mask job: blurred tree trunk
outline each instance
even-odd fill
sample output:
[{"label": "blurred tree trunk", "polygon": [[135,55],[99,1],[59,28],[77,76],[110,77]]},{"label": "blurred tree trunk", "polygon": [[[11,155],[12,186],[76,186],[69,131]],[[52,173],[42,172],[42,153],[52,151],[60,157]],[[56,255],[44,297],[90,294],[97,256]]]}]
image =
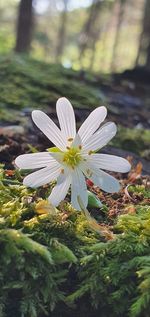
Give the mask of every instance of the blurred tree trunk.
[{"label": "blurred tree trunk", "polygon": [[58,38],[56,50],[56,60],[59,61],[60,61],[61,57],[62,56],[65,44],[66,31],[67,21],[67,9],[69,0],[63,0],[63,5],[64,7],[60,16],[60,22],[58,34]]},{"label": "blurred tree trunk", "polygon": [[136,62],[136,66],[142,64],[143,64],[143,60],[145,64],[145,67],[149,69],[150,71],[150,0],[145,0],[145,4],[143,20],[143,25],[141,34],[139,43],[139,47]]},{"label": "blurred tree trunk", "polygon": [[118,0],[116,4],[118,5],[118,17],[117,21],[115,37],[112,51],[112,56],[111,67],[111,71],[114,71],[116,67],[116,63],[117,51],[118,46],[120,37],[120,31],[122,24],[124,15],[126,0]]},{"label": "blurred tree trunk", "polygon": [[17,34],[15,50],[18,53],[28,53],[30,49],[31,41],[32,37],[33,19],[33,9],[32,4],[33,0],[21,0],[19,6],[18,16],[17,27]]},{"label": "blurred tree trunk", "polygon": [[96,51],[96,46],[97,40],[96,38],[94,42],[93,40],[92,48],[91,59],[90,57],[89,71],[92,71],[94,66]]},{"label": "blurred tree trunk", "polygon": [[150,41],[149,39],[149,44],[147,50],[147,54],[145,67],[150,71]]},{"label": "blurred tree trunk", "polygon": [[82,31],[80,35],[79,42],[79,51],[80,49],[79,57],[81,64],[86,50],[89,48],[92,50],[91,61],[89,67],[92,68],[94,62],[95,54],[94,49],[95,51],[96,43],[100,34],[100,23],[98,23],[98,20],[100,16],[101,6],[103,2],[100,0],[93,0],[92,4],[89,11],[89,15],[87,21],[86,21]]}]

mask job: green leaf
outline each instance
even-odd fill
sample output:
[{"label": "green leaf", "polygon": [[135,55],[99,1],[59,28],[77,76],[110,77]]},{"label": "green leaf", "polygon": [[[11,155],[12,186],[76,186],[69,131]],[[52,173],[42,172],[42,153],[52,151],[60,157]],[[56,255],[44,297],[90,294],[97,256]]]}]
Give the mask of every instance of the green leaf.
[{"label": "green leaf", "polygon": [[55,147],[50,147],[52,148],[48,148],[47,151],[49,152],[56,153],[54,152],[58,153],[56,152],[61,152],[61,150],[59,148]]},{"label": "green leaf", "polygon": [[29,149],[32,153],[37,153],[40,152],[36,149],[37,148],[31,145],[32,144],[27,144],[27,145]]},{"label": "green leaf", "polygon": [[103,206],[101,202],[94,193],[93,193],[89,191],[88,192],[88,206],[91,207],[99,208]]}]

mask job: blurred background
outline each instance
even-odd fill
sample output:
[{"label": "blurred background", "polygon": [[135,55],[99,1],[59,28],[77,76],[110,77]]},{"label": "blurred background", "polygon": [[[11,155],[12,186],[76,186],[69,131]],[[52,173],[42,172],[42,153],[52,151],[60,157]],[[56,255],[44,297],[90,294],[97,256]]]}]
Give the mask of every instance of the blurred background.
[{"label": "blurred background", "polygon": [[0,0],[0,54],[6,54],[15,50],[18,53],[29,53],[34,58],[48,62],[59,62],[66,67],[71,67],[76,70],[85,69],[103,73],[118,72],[128,68],[132,68],[138,65],[144,66],[150,70],[150,0],[20,0]]}]

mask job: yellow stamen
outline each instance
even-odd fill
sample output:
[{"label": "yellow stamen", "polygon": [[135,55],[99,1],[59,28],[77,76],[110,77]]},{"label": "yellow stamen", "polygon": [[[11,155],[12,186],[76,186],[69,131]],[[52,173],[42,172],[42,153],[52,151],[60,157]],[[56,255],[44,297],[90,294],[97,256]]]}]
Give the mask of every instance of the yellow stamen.
[{"label": "yellow stamen", "polygon": [[82,159],[79,148],[74,147],[72,148],[67,147],[67,150],[69,150],[64,153],[63,162],[67,165],[73,169],[79,164]]},{"label": "yellow stamen", "polygon": [[91,173],[93,172],[89,170],[91,169],[87,169],[86,171],[89,177],[91,177],[93,173]]}]

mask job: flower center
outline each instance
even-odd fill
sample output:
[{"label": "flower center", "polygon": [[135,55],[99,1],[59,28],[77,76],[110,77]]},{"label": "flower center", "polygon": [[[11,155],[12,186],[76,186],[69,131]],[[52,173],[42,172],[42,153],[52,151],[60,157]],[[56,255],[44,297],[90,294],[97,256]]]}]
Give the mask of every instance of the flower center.
[{"label": "flower center", "polygon": [[80,149],[78,148],[69,148],[69,146],[67,152],[64,153],[63,162],[67,165],[68,165],[72,168],[74,169],[81,161],[82,159],[80,152]]}]

